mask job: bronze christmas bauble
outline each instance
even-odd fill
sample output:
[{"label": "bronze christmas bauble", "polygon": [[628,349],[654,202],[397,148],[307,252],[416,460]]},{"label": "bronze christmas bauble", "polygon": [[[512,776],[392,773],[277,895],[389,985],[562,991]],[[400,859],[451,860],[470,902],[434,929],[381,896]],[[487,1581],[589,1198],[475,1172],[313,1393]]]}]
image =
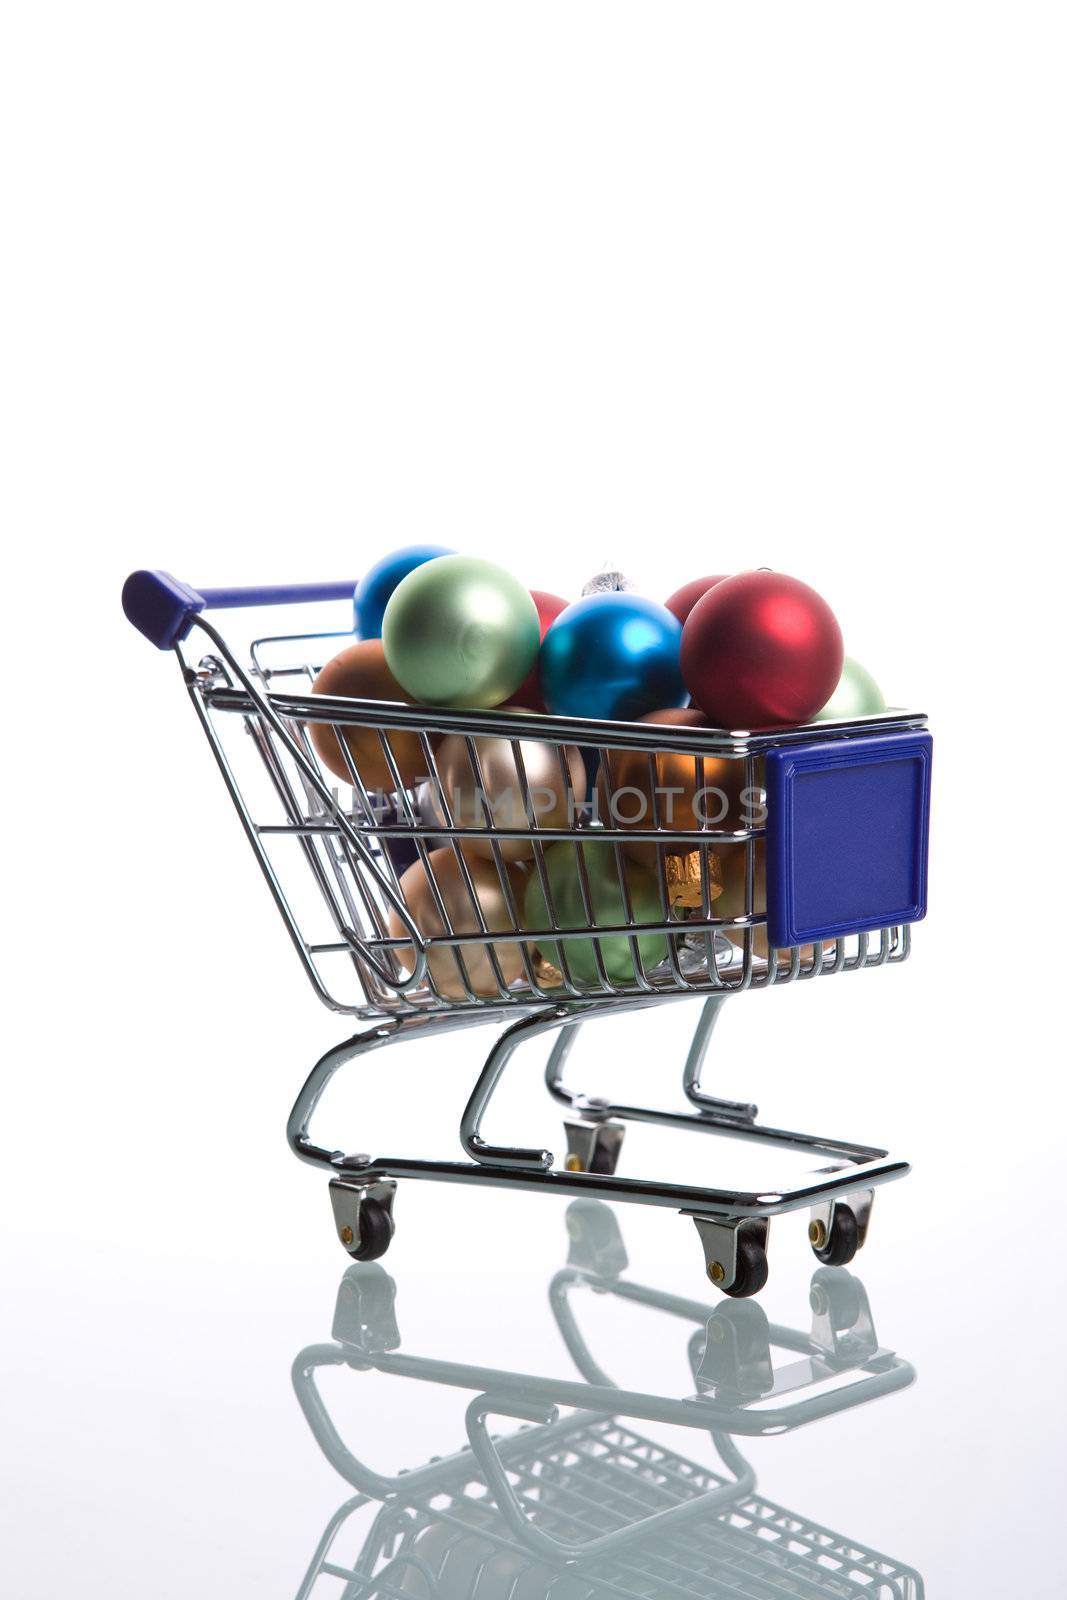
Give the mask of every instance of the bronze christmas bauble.
[{"label": "bronze christmas bauble", "polygon": [[[381,639],[368,639],[347,647],[322,668],[313,685],[313,693],[348,698],[412,703],[388,668]],[[341,730],[356,770],[367,789],[391,792],[397,787],[383,752],[381,737],[375,728],[351,726]],[[385,731],[404,786],[409,787],[426,775],[427,764],[418,735],[413,731],[394,729]],[[309,731],[313,748],[329,771],[346,782],[352,782],[333,724],[310,722]]]},{"label": "bronze christmas bauble", "polygon": [[[641,751],[609,749],[604,752],[596,783],[597,815],[605,826],[626,828],[635,835],[655,833],[657,824],[661,829],[699,831],[704,824],[715,830],[743,828],[741,798],[745,783],[745,762],[738,759],[660,751],[653,756]],[[639,719],[642,723],[691,728],[708,727],[707,718],[696,708],[659,710]],[[636,838],[623,845],[626,854],[643,865],[656,865],[656,844]],[[693,850],[695,841],[679,842],[663,846],[669,853],[686,854]]]},{"label": "bronze christmas bauble", "polygon": [[[472,991],[479,996],[497,996],[500,987],[488,951],[494,952],[506,987],[525,974],[520,944],[483,942],[433,949],[428,956],[428,971],[433,985],[440,995],[452,999],[466,999],[460,968],[454,952],[458,947]],[[481,934],[477,913],[453,848],[449,846],[428,852],[427,864],[455,934]],[[464,856],[479,908],[490,933],[516,931],[495,864],[475,856]],[[400,880],[400,891],[422,938],[444,937],[449,931],[440,912],[423,862],[419,859],[406,870]],[[524,893],[522,868],[506,868],[515,905],[521,915]],[[390,938],[409,938],[400,920],[391,910],[387,924]],[[410,946],[399,948],[396,953],[404,972],[410,972],[415,964]]]}]

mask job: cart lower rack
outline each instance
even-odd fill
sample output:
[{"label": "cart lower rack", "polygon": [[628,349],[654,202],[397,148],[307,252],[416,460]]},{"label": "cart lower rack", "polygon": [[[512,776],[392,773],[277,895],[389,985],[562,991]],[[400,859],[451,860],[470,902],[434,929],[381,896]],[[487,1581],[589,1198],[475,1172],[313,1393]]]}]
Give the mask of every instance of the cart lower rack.
[{"label": "cart lower rack", "polygon": [[[257,640],[245,667],[203,614],[206,609],[352,598],[353,582],[252,590],[194,590],[160,572],[135,572],[122,594],[128,618],[157,645],[176,654],[189,697],[304,971],[324,1004],[367,1025],[318,1061],[290,1115],[289,1140],[299,1158],[328,1170],[338,1238],[358,1260],[379,1257],[391,1241],[396,1180],[408,1177],[493,1184],[670,1206],[695,1218],[711,1280],[734,1297],[756,1293],[766,1279],[768,1220],[782,1211],[811,1207],[810,1241],[821,1261],[845,1263],[865,1241],[874,1189],[908,1170],[883,1149],[764,1126],[752,1104],[722,1100],[701,1088],[700,1070],[723,1000],[734,994],[898,964],[910,954],[910,925],[925,914],[931,741],[922,714],[902,713],[760,733],[421,707],[313,694],[322,663],[349,634],[286,635]],[[459,1125],[467,1161],[422,1161],[345,1152],[312,1140],[309,1120],[337,1068],[384,1046],[484,1023],[501,1025]],[[686,1110],[620,1104],[566,1087],[562,1070],[579,1028],[588,1021],[689,997],[704,1002],[682,1077]],[[811,1154],[819,1168],[791,1186],[729,1190],[621,1176],[616,1172],[627,1121],[659,1122]],[[568,1110],[563,1165],[547,1150],[489,1143],[481,1129],[486,1109],[518,1044],[553,1032],[547,1088]],[[198,659],[186,647],[194,632],[207,648]],[[548,776],[548,806],[532,767]]]}]

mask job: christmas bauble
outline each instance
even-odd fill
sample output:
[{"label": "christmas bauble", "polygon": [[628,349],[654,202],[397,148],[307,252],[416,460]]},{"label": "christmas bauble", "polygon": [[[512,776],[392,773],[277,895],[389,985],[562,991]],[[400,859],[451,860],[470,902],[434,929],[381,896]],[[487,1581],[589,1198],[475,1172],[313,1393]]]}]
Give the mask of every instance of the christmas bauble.
[{"label": "christmas bauble", "polygon": [[[578,846],[567,842],[557,843],[544,852],[544,862],[558,926],[577,927],[589,922],[583,901],[576,852],[581,849],[589,882],[593,925],[612,926],[628,922],[626,904],[620,884],[616,852],[611,842],[590,840]],[[634,983],[636,976],[629,936],[616,935],[597,939],[569,939],[562,942],[571,976],[580,985],[600,985],[595,953],[598,948],[608,977],[614,983]],[[637,924],[664,922],[656,873],[622,857],[634,920]],[[526,924],[531,928],[545,928],[553,923],[537,868],[530,871],[525,898]],[[667,956],[667,941],[664,933],[636,934],[641,962],[646,973]],[[536,942],[543,957],[554,966],[561,969],[560,942],[540,937]]]},{"label": "christmas bauble", "polygon": [[509,699],[522,684],[536,659],[540,638],[537,609],[529,592],[509,573],[494,564],[474,557],[447,555],[425,563],[402,580],[386,606],[382,634],[387,663],[400,684],[417,702],[440,706],[493,707]]},{"label": "christmas bauble", "polygon": [[[531,829],[512,741],[503,738],[481,737],[474,740],[479,770],[472,765],[466,737],[454,734],[445,738],[435,755],[442,786],[456,826]],[[578,749],[525,739],[518,741],[530,804],[537,828],[577,827],[578,809],[586,794],[586,768]],[[535,845],[528,839],[498,840],[497,847],[507,861],[532,857]],[[468,839],[464,845],[470,852],[490,859],[494,853],[491,840]]]},{"label": "christmas bauble", "polygon": [[[371,639],[349,646],[330,661],[317,676],[312,687],[315,694],[411,703],[387,666],[381,640]],[[351,726],[343,730],[345,742],[359,777],[368,790],[392,791],[397,787],[385,758],[379,733],[375,728]],[[404,786],[411,786],[426,774],[427,763],[416,732],[396,729],[388,731],[389,743]],[[310,722],[309,731],[313,748],[329,771],[346,782],[352,780],[333,725]]]},{"label": "christmas bauble", "polygon": [[[545,713],[546,707],[540,685],[537,662],[509,702],[510,705]],[[537,610],[541,642],[554,619],[570,604],[567,600],[553,594],[537,590],[530,590],[531,596]]]},{"label": "christmas bauble", "polygon": [[723,581],[725,574],[695,579],[684,585],[672,594],[665,602],[666,607],[684,625],[692,609],[708,590]]},{"label": "christmas bauble", "polygon": [[412,1559],[396,1558],[394,1562],[400,1592],[412,1600],[466,1600],[533,1600],[586,1600],[591,1588],[588,1582],[536,1561],[530,1553],[506,1546],[501,1536],[504,1528],[494,1506],[480,1505],[469,1496],[463,1501],[461,1517],[454,1515],[446,1521],[431,1521],[417,1535],[411,1547]]},{"label": "christmas bauble", "polygon": [[[472,990],[478,996],[497,996],[499,988],[488,950],[494,951],[506,986],[522,976],[525,970],[518,943],[465,943],[457,947],[442,947],[429,952],[428,970],[435,989],[446,998],[462,999],[466,997],[455,949],[459,948]],[[455,934],[480,934],[477,913],[451,845],[428,853],[427,863]],[[440,911],[423,861],[418,861],[403,874],[399,887],[420,935],[429,938],[447,935],[448,929]],[[516,931],[495,864],[473,857],[465,857],[476,897],[489,933]],[[521,868],[508,869],[515,908],[522,908],[524,889]],[[404,939],[409,937],[395,912],[389,911],[388,930],[391,938]],[[409,947],[399,946],[395,952],[404,972],[410,972],[415,964]]]},{"label": "christmas bauble", "polygon": [[887,707],[881,691],[870,673],[858,662],[846,655],[838,684],[830,698],[813,720],[820,721],[858,718],[884,712]]},{"label": "christmas bauble", "polygon": [[421,565],[440,556],[452,554],[446,547],[425,544],[408,546],[390,553],[371,566],[357,585],[354,598],[357,634],[364,640],[381,637],[384,610],[393,592],[404,577]]},{"label": "christmas bauble", "polygon": [[843,658],[842,633],[830,607],[813,589],[797,580],[775,572],[753,571],[726,578],[707,592],[695,605],[684,626],[681,648],[682,673],[693,700],[715,725],[730,729],[762,728],[808,722],[828,700],[840,677]]},{"label": "christmas bauble", "polygon": [[683,706],[688,698],[679,665],[681,625],[664,606],[631,593],[611,592],[591,595],[568,606],[550,626],[541,647],[539,675],[546,703],[553,714],[608,720],[632,720],[657,707]]},{"label": "christmas bauble", "polygon": [[[698,759],[695,755],[660,751],[654,757],[643,751],[607,749],[596,779],[597,818],[606,826],[628,828],[636,834],[667,830],[734,830],[743,827],[741,800],[745,769],[744,761],[707,755]],[[706,716],[694,708],[653,711],[640,719],[643,723],[692,728],[707,727]],[[635,838],[623,846],[626,855],[651,867],[656,866],[656,844]],[[694,848],[693,840],[663,846],[671,854],[686,854]]]},{"label": "christmas bauble", "polygon": [[432,1521],[418,1532],[411,1549],[411,1560],[402,1558],[395,1563],[400,1592],[414,1600],[469,1600],[476,1587],[481,1587],[481,1572],[499,1547],[475,1531],[480,1525],[493,1526],[493,1513],[478,1505],[464,1506],[464,1517],[442,1521]]},{"label": "christmas bauble", "polygon": [[[754,842],[754,882],[751,908],[746,911],[746,888],[747,880],[746,847],[743,843],[715,848],[721,871],[723,890],[713,907],[714,917],[732,918],[748,916],[766,917],[766,881],[764,840],[760,838]],[[767,925],[762,923],[753,928],[752,949],[754,956],[765,961],[768,955]],[[745,929],[725,930],[729,939],[740,947],[744,944]],[[810,963],[814,954],[814,945],[806,944],[799,947],[801,962]],[[791,959],[791,952],[788,948],[777,951],[780,965],[787,965]],[[832,959],[835,947],[832,941],[824,946],[824,960]]]}]

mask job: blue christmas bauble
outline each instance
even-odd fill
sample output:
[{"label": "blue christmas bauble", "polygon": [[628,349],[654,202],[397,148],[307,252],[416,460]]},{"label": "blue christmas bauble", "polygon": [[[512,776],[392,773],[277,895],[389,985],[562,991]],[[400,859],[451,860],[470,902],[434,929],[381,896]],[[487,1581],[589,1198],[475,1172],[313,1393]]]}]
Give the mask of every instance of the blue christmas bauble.
[{"label": "blue christmas bauble", "polygon": [[408,574],[426,562],[441,556],[454,554],[449,548],[425,544],[407,546],[390,553],[371,566],[357,584],[354,598],[357,633],[362,640],[380,638],[385,608],[394,590]]},{"label": "blue christmas bauble", "polygon": [[635,720],[650,711],[687,705],[688,695],[680,670],[681,623],[663,605],[629,592],[607,592],[588,595],[566,608],[548,629],[541,647],[538,672],[545,700],[552,714],[607,720]]}]

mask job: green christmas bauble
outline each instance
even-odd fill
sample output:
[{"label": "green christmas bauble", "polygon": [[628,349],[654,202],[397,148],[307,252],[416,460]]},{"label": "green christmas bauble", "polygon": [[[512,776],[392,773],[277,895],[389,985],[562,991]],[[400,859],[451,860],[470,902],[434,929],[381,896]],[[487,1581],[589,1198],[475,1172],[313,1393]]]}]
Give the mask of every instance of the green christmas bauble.
[{"label": "green christmas bauble", "polygon": [[869,672],[855,659],[845,656],[841,676],[833,694],[813,720],[820,721],[843,719],[853,719],[886,711],[886,705],[882,692]]},{"label": "green christmas bauble", "polygon": [[535,662],[541,641],[537,608],[528,590],[505,570],[485,560],[458,555],[441,556],[416,568],[396,586],[386,606],[382,626],[382,640],[388,667],[406,693],[419,703],[442,706],[491,707],[508,700],[524,681]]},{"label": "green christmas bauble", "polygon": [[[558,924],[564,927],[579,927],[588,921],[582,895],[575,848],[582,850],[588,878],[594,925],[620,925],[627,921],[626,907],[619,880],[615,847],[606,841],[588,841],[576,847],[572,842],[559,842],[544,851],[545,868]],[[616,935],[598,939],[538,940],[538,947],[546,960],[561,968],[560,949],[562,943],[571,975],[578,984],[598,985],[600,980],[595,957],[598,948],[608,978],[614,983],[633,983],[637,977],[629,936]],[[634,918],[638,924],[664,922],[656,871],[621,857]],[[530,928],[542,928],[552,925],[538,870],[532,870],[525,896],[525,920]],[[646,973],[667,957],[667,938],[661,933],[636,935],[640,959]]]}]

